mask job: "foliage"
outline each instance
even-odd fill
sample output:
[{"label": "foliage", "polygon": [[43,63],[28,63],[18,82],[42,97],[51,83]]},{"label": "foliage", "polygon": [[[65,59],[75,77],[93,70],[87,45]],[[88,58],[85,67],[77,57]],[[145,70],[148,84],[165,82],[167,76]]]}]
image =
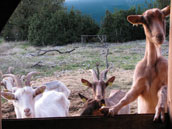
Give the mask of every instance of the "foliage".
[{"label": "foliage", "polygon": [[167,6],[168,5],[170,5],[170,0],[156,0],[155,3],[158,8],[163,8]]},{"label": "foliage", "polygon": [[2,33],[2,35],[5,39],[6,40],[27,40],[28,32],[29,22],[31,18],[35,13],[39,12],[39,11],[42,7],[49,6],[51,5],[52,9],[53,10],[56,4],[59,8],[60,6],[63,1],[64,0],[22,0],[13,14],[6,25]]},{"label": "foliage", "polygon": [[[22,0],[12,16],[9,20],[2,33],[2,37],[6,40],[19,40],[17,41],[24,40],[30,40],[31,44],[40,46],[41,45],[62,45],[67,43],[78,42],[80,41],[80,35],[94,35],[98,33],[107,35],[108,42],[123,42],[132,40],[145,39],[143,28],[140,26],[136,27],[136,26],[132,27],[132,25],[127,20],[127,15],[141,14],[146,9],[155,7],[162,8],[170,4],[170,0],[145,0],[145,3],[142,5],[137,7],[133,7],[128,10],[115,10],[113,14],[107,10],[104,18],[101,23],[100,28],[97,24],[90,16],[84,15],[80,12],[73,9],[73,8],[69,11],[62,6],[64,0]],[[167,36],[169,31],[169,18],[167,21]]]},{"label": "foliage", "polygon": [[122,42],[134,40],[143,39],[144,37],[144,32],[142,26],[134,27],[127,21],[127,17],[128,15],[141,14],[141,12],[142,12],[140,8],[137,9],[133,7],[134,8],[132,8],[128,10],[116,10],[115,13],[112,13],[108,11],[106,11],[106,15],[104,19],[103,24],[102,23],[100,33],[102,34],[106,34],[109,42]]},{"label": "foliage", "polygon": [[62,45],[67,43],[78,42],[80,41],[80,35],[85,34],[97,34],[97,33],[99,29],[98,25],[95,22],[91,17],[84,15],[83,15],[78,11],[74,11],[73,9],[69,12],[66,11],[68,10],[63,9],[52,12],[49,9],[45,8],[46,9],[42,9],[39,13],[34,15],[31,20],[30,22],[29,33],[28,38],[30,42],[34,45]]}]

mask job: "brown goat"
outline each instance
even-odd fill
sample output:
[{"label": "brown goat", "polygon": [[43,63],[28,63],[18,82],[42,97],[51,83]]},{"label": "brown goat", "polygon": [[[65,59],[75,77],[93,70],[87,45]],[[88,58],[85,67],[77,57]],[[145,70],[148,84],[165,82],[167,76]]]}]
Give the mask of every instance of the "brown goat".
[{"label": "brown goat", "polygon": [[[89,99],[86,97],[80,94],[79,95],[82,100],[86,103],[85,106],[85,107],[82,113],[81,112],[81,116],[87,116],[85,115],[94,116],[103,116],[108,114],[108,108],[107,108],[102,111],[100,110],[102,106],[106,106],[108,107],[112,106],[120,101],[121,98],[125,96],[125,92],[124,92],[120,90],[112,90],[108,98],[103,99],[101,100]],[[127,105],[123,107],[118,113],[121,114],[129,114],[129,105]]]},{"label": "brown goat", "polygon": [[113,116],[124,106],[130,103],[136,99],[138,98],[138,113],[155,113],[154,120],[158,120],[160,116],[162,121],[166,120],[165,119],[164,113],[166,112],[167,98],[167,80],[168,63],[166,59],[161,55],[161,51],[160,48],[165,39],[166,28],[165,21],[165,17],[169,15],[170,11],[170,7],[168,6],[160,10],[160,9],[156,8],[150,9],[146,11],[141,15],[131,15],[127,17],[128,21],[133,24],[139,24],[143,25],[146,37],[146,46],[145,55],[143,59],[137,64],[134,72],[133,83],[132,87],[131,88],[128,92],[120,101],[120,102],[115,105],[109,109],[109,115]]},{"label": "brown goat", "polygon": [[105,88],[106,90],[107,86],[111,86],[114,80],[115,80],[115,76],[113,76],[105,82],[103,79],[105,72],[106,74],[109,70],[110,69],[105,69],[107,70],[102,71],[99,78],[98,77],[98,76],[94,70],[92,70],[93,80],[95,82],[91,83],[88,81],[84,79],[81,79],[81,81],[83,84],[84,85],[89,87],[93,89],[94,99],[97,100],[101,100],[105,98]]},{"label": "brown goat", "polygon": [[85,104],[85,108],[81,114],[80,116],[104,116],[105,112],[104,114],[99,111],[101,110],[99,110],[104,104],[105,106],[105,101],[103,100],[99,101],[94,99],[88,99],[88,98],[84,96],[79,93],[80,98],[82,99]]}]

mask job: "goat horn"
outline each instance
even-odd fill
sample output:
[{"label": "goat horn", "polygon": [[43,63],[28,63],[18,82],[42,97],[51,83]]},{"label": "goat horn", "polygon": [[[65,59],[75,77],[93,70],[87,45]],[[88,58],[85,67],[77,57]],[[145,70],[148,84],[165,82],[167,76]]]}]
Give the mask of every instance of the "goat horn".
[{"label": "goat horn", "polygon": [[9,67],[8,70],[8,74],[12,74],[14,69],[14,67]]},{"label": "goat horn", "polygon": [[23,85],[25,78],[26,80],[26,76],[24,75],[23,74],[20,78],[20,79],[22,82]]},{"label": "goat horn", "polygon": [[13,74],[5,74],[1,77],[5,78],[3,77],[12,77],[14,79],[17,86],[17,87],[21,88],[22,87],[22,83],[18,76],[17,76]]},{"label": "goat horn", "polygon": [[98,76],[95,70],[93,69],[89,70],[92,72],[93,78],[94,81],[98,81]]},{"label": "goat horn", "polygon": [[4,76],[3,75],[3,73],[0,69],[0,77]]},{"label": "goat horn", "polygon": [[29,73],[28,73],[26,77],[26,80],[25,85],[27,86],[31,86],[30,80],[31,82],[31,77],[36,74],[39,74],[39,72],[34,71]]},{"label": "goat horn", "polygon": [[101,72],[100,76],[100,80],[106,80],[106,75],[110,69],[112,67],[110,67],[106,69]]}]

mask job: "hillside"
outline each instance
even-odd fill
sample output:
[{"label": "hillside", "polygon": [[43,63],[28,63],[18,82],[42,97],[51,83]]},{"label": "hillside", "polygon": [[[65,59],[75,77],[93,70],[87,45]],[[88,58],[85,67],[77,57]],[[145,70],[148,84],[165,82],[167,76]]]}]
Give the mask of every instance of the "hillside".
[{"label": "hillside", "polygon": [[128,9],[133,6],[136,6],[140,4],[144,4],[145,2],[145,0],[67,0],[64,2],[64,6],[68,8],[69,11],[73,6],[74,9],[79,10],[84,14],[85,14],[89,15],[95,19],[99,24],[102,18],[103,20],[103,18],[105,14],[106,10],[108,10],[112,12],[116,9]]}]

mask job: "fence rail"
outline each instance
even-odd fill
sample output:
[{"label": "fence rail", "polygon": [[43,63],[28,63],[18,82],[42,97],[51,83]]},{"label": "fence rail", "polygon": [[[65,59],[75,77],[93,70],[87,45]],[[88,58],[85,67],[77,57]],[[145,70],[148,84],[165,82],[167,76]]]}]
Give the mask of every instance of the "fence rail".
[{"label": "fence rail", "polygon": [[[42,118],[22,119],[3,119],[2,122],[2,128],[5,129],[167,129],[168,125],[168,123],[167,121],[164,123],[157,123],[153,122],[153,119],[154,115],[152,114],[133,114],[131,115],[120,115],[113,117],[78,117],[80,116],[72,117],[50,118]],[[168,120],[167,116],[166,114],[166,121],[167,119]]]}]

